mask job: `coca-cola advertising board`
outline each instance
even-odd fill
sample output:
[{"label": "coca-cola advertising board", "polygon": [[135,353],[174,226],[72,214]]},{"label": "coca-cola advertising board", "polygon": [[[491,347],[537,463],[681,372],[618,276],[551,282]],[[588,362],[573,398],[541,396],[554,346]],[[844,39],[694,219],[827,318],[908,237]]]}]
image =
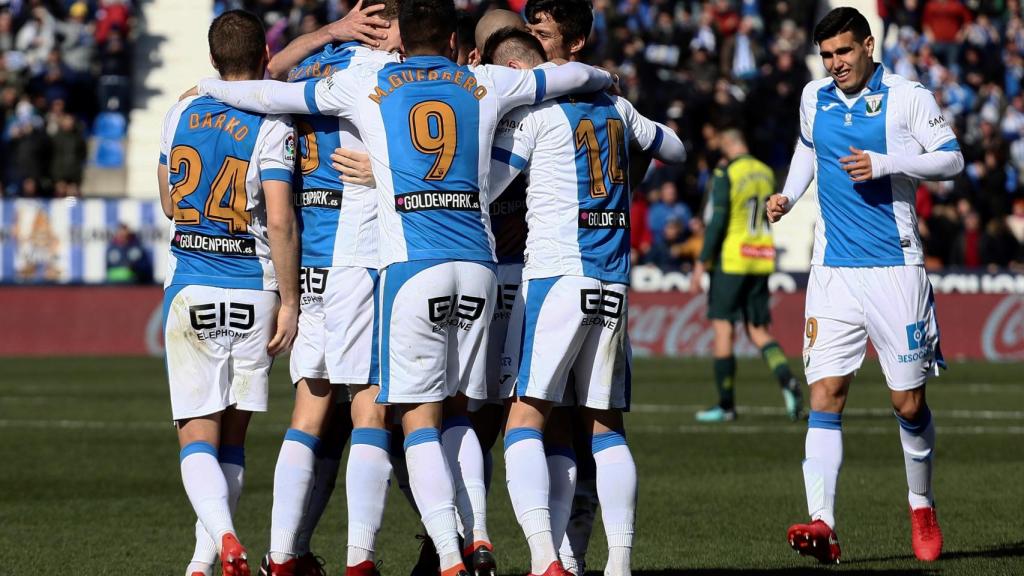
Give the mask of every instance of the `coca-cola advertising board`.
[{"label": "coca-cola advertising board", "polygon": [[[122,356],[163,355],[161,292],[160,287],[79,286],[0,287],[0,356]],[[985,359],[995,361],[1024,361],[1024,294],[987,294],[937,293],[936,299],[943,351],[947,359]],[[637,356],[709,356],[711,351],[712,331],[706,316],[706,297],[677,291],[651,292],[632,291],[629,298],[629,327],[633,349]],[[799,358],[802,344],[804,291],[776,292],[772,295],[773,332],[791,358]],[[754,356],[757,352],[741,333],[738,345],[739,355]]]}]

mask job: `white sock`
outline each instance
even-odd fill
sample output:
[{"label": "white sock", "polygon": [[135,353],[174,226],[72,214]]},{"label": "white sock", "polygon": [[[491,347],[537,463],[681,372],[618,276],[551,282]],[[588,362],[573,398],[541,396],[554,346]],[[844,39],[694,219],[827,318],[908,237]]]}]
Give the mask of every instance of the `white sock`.
[{"label": "white sock", "polygon": [[483,453],[484,479],[485,487],[488,493],[490,489],[493,475],[494,463],[492,451],[489,450]]},{"label": "white sock", "polygon": [[578,576],[582,576],[586,570],[586,555],[598,507],[595,464],[591,450],[577,455],[577,479],[568,526],[559,548],[559,556],[566,570]]},{"label": "white sock", "polygon": [[485,482],[483,457],[478,438],[467,416],[445,419],[441,441],[442,446],[454,483],[457,509],[462,522],[465,544],[468,548],[478,542],[490,543],[486,525],[487,492]]},{"label": "white sock", "polygon": [[219,551],[220,541],[225,534],[234,532],[229,502],[229,494],[226,480],[217,458],[217,450],[210,443],[200,441],[190,443],[180,450],[180,467],[185,490],[197,516],[209,535],[213,538]]},{"label": "white sock", "polygon": [[404,447],[400,447],[396,445],[391,447],[389,454],[393,473],[395,477],[398,489],[402,492],[413,511],[418,517],[420,514],[412,490],[409,479],[409,474]]},{"label": "white sock", "polygon": [[[218,457],[228,490],[229,509],[233,517],[241,494],[244,481],[245,464],[244,447],[224,445],[219,448]],[[197,520],[195,528],[196,544],[192,560],[188,567],[186,572],[188,576],[197,571],[210,575],[217,556],[217,544],[206,531],[201,522]]]},{"label": "white sock", "polygon": [[564,538],[571,514],[576,485],[577,468],[574,450],[569,447],[553,447],[549,446],[546,450],[547,455],[546,459],[549,473],[549,503],[553,543],[560,545]]},{"label": "white sock", "polygon": [[609,550],[608,562],[605,571],[605,576],[627,576],[631,574],[630,566],[631,552],[635,527],[635,512],[637,497],[637,476],[635,463],[623,434],[619,432],[612,431],[593,435],[592,448],[596,470],[597,489]]},{"label": "white sock", "polygon": [[346,489],[348,513],[348,541],[347,566],[354,566],[362,562],[375,560],[375,541],[382,523],[392,467],[389,457],[390,434],[385,430],[373,428],[355,428],[352,433],[351,447],[346,472]]},{"label": "white sock", "polygon": [[930,410],[927,406],[923,406],[915,421],[909,421],[897,416],[900,427],[900,436],[905,458],[905,464],[908,487],[908,498],[910,506],[915,509],[934,506],[931,482],[933,462],[933,452],[935,444],[935,431]]},{"label": "white sock", "polygon": [[405,439],[405,452],[411,487],[417,507],[421,513],[421,520],[439,555],[441,571],[446,570],[462,563],[455,504],[455,497],[451,473],[448,467],[441,447],[439,430],[433,428],[422,428],[407,435]]},{"label": "white sock", "polygon": [[294,429],[289,429],[285,435],[275,469],[271,526],[270,557],[276,563],[282,563],[296,555],[296,543],[313,484],[315,456],[319,440],[316,436]]},{"label": "white sock", "polygon": [[301,556],[310,552],[311,538],[330,500],[334,490],[341,463],[341,454],[333,454],[326,456],[321,454],[316,458],[314,466],[314,479],[308,502],[296,540],[295,547],[296,555]]},{"label": "white sock", "polygon": [[803,468],[808,511],[812,520],[821,520],[834,529],[836,521],[834,515],[837,480],[842,462],[843,454],[841,423],[841,414],[812,411],[810,413],[805,444],[805,457]]},{"label": "white sock", "polygon": [[531,428],[516,428],[507,431],[505,437],[506,482],[514,511],[527,539],[531,555],[531,574],[543,574],[551,563],[558,560],[552,537],[549,497],[549,476],[541,432]]}]

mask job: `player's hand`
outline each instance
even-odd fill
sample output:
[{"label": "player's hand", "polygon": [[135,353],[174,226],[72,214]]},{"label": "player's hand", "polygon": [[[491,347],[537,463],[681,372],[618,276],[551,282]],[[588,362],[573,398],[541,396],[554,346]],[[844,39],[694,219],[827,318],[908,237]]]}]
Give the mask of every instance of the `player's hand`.
[{"label": "player's hand", "polygon": [[198,96],[199,94],[198,90],[198,86],[194,86],[185,92],[179,97],[179,101],[183,100],[190,97]]},{"label": "player's hand", "polygon": [[690,286],[689,290],[691,294],[699,294],[703,291],[702,280],[705,274],[705,266],[703,262],[699,260],[694,263],[694,267],[690,277]]},{"label": "player's hand", "polygon": [[770,223],[776,223],[788,212],[789,198],[782,194],[775,194],[770,196],[766,205],[766,213]]},{"label": "player's hand", "polygon": [[332,167],[341,173],[340,179],[347,184],[362,185],[371,188],[375,188],[376,184],[370,160],[368,153],[364,153],[341,148],[337,148],[331,155]]},{"label": "player's hand", "polygon": [[857,148],[850,146],[851,155],[839,159],[840,165],[849,175],[851,180],[855,182],[865,182],[872,179],[872,167],[870,155],[866,152]]},{"label": "player's hand", "polygon": [[271,356],[275,356],[290,349],[295,339],[297,333],[298,309],[296,305],[283,305],[278,309],[275,333],[268,345],[267,350]]},{"label": "player's hand", "polygon": [[390,28],[390,21],[374,15],[385,8],[385,4],[381,3],[364,8],[362,0],[360,0],[344,18],[327,25],[325,29],[334,41],[340,42],[355,41],[360,42],[372,47],[379,47],[381,41],[387,38],[387,34],[380,29]]}]

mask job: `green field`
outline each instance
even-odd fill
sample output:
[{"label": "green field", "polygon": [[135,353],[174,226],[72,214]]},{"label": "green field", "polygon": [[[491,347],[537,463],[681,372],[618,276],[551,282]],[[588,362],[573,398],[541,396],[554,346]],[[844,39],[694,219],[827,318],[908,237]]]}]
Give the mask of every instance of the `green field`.
[{"label": "green field", "polygon": [[[640,492],[634,574],[794,574],[833,571],[879,574],[1024,574],[1024,380],[1021,365],[959,364],[930,386],[929,395],[938,428],[935,487],[946,544],[944,558],[927,566],[912,559],[904,473],[896,423],[886,409],[887,394],[878,369],[870,365],[855,383],[844,425],[845,458],[837,514],[845,562],[837,568],[820,568],[791,552],[785,541],[786,526],[805,517],[801,470],[805,424],[791,424],[782,417],[781,396],[758,362],[741,362],[737,389],[742,415],[734,425],[696,426],[692,412],[711,402],[710,364],[700,361],[637,360],[634,375],[634,411],[628,418],[629,438],[640,472]],[[180,576],[191,554],[194,518],[180,482],[177,449],[161,359],[0,360],[0,576],[133,574]],[[270,412],[254,420],[248,444],[246,487],[235,523],[253,558],[261,556],[268,541],[273,467],[291,409],[285,362],[277,362]],[[384,575],[406,575],[416,556],[418,524],[401,494],[393,489],[378,549]],[[496,454],[495,487],[490,496],[490,528],[503,574],[524,574],[528,568],[527,551],[504,488],[500,454]],[[343,477],[314,542],[314,549],[328,560],[331,574],[342,574],[345,530]],[[604,566],[604,540],[598,523],[587,562],[595,570]]]}]

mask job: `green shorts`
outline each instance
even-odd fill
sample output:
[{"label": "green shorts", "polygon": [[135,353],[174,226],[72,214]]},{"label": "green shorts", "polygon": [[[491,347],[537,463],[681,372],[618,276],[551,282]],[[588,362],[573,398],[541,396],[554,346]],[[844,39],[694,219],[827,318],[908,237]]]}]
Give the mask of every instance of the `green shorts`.
[{"label": "green shorts", "polygon": [[742,322],[756,326],[766,326],[771,323],[770,304],[770,295],[767,275],[738,275],[712,271],[708,299],[708,318],[738,322]]}]

